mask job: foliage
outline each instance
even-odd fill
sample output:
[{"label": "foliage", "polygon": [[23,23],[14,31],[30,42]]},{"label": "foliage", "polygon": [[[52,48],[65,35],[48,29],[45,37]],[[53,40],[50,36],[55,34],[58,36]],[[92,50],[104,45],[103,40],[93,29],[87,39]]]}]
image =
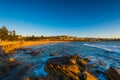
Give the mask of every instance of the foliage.
[{"label": "foliage", "polygon": [[17,41],[19,37],[20,36],[16,35],[16,31],[15,30],[11,31],[9,31],[6,27],[2,27],[1,29],[0,27],[0,40],[5,41]]},{"label": "foliage", "polygon": [[24,37],[21,35],[16,35],[16,31],[15,30],[9,31],[6,27],[2,26],[4,27],[0,28],[0,41],[19,41],[17,40],[26,41],[37,41],[42,40],[57,41],[81,41],[82,43],[82,41],[86,42],[87,40],[87,42],[102,41],[120,41],[120,39],[116,38],[118,39],[114,38],[84,38],[69,36],[64,35],[60,36],[48,36],[50,37],[46,36],[42,36],[44,35],[38,36],[33,35],[31,36],[24,36]]}]

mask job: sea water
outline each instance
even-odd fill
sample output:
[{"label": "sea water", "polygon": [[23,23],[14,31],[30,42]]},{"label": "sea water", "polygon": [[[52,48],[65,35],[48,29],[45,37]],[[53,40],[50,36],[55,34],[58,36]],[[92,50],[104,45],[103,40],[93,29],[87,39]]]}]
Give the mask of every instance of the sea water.
[{"label": "sea water", "polygon": [[[34,49],[38,49],[43,48],[44,50],[40,52],[41,53],[37,56],[34,56],[27,54],[23,51],[18,51],[18,53],[11,56],[13,57],[17,60],[20,60],[24,62],[25,63],[31,63],[35,65],[27,72],[26,76],[32,75],[37,77],[42,76],[46,76],[47,74],[44,69],[45,63],[49,58],[52,58],[56,56],[51,56],[48,54],[55,53],[60,54],[56,57],[64,55],[68,55],[69,53],[69,55],[78,54],[84,58],[85,57],[89,57],[92,63],[97,64],[99,63],[97,62],[102,62],[106,65],[102,66],[99,66],[97,69],[102,72],[103,72],[109,68],[110,66],[120,69],[120,42],[110,41],[102,41],[100,42],[73,42],[59,43],[49,44],[37,46],[33,46],[29,48],[32,48],[34,51]],[[94,75],[100,80],[106,80],[106,76],[104,74],[100,74],[98,75]]]}]

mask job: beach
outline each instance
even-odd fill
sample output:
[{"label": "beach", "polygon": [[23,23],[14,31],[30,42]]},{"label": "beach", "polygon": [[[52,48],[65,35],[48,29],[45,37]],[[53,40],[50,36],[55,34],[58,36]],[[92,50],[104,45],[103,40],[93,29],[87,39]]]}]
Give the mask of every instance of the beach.
[{"label": "beach", "polygon": [[10,41],[6,41],[0,42],[0,45],[5,52],[8,53],[12,50],[14,50],[14,49],[28,46],[33,46],[46,44],[51,43],[55,43],[66,42],[64,41],[52,41],[46,40],[42,40],[40,41],[13,41],[15,42]]}]

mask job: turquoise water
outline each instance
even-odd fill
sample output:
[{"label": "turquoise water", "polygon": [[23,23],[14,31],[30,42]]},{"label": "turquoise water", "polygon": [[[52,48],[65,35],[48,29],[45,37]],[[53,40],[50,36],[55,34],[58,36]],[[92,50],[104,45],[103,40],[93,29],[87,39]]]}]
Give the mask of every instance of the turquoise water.
[{"label": "turquoise water", "polygon": [[[18,51],[18,53],[11,56],[13,57],[17,60],[20,60],[24,62],[25,63],[33,63],[34,65],[26,74],[25,76],[31,76],[29,75],[40,76],[46,76],[47,74],[44,70],[44,65],[47,59],[48,60],[50,58],[56,57],[54,56],[49,56],[49,54],[56,53],[59,55],[57,56],[61,56],[66,54],[70,54],[70,55],[74,54],[78,54],[82,56],[83,58],[85,57],[89,57],[92,63],[93,63],[99,67],[95,69],[99,70],[101,73],[98,75],[94,75],[100,79],[98,80],[107,80],[106,77],[106,76],[103,72],[111,66],[116,68],[120,69],[120,42],[108,41],[110,42],[72,42],[62,43],[48,44],[40,46],[37,46],[31,47],[33,50],[37,49],[41,49],[41,48],[43,49],[38,56],[32,56],[23,51]],[[102,62],[106,65],[102,66],[101,66],[97,63],[99,62]],[[94,69],[91,69],[89,70],[94,71]],[[29,52],[28,50],[27,52]]]}]

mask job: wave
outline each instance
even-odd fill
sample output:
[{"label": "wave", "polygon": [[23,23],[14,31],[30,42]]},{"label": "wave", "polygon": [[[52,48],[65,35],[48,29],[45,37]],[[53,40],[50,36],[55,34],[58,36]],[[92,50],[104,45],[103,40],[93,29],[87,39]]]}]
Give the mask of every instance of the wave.
[{"label": "wave", "polygon": [[107,51],[111,52],[120,53],[120,46],[115,46],[109,45],[105,45],[93,44],[82,44],[85,46],[93,47],[101,49]]}]

